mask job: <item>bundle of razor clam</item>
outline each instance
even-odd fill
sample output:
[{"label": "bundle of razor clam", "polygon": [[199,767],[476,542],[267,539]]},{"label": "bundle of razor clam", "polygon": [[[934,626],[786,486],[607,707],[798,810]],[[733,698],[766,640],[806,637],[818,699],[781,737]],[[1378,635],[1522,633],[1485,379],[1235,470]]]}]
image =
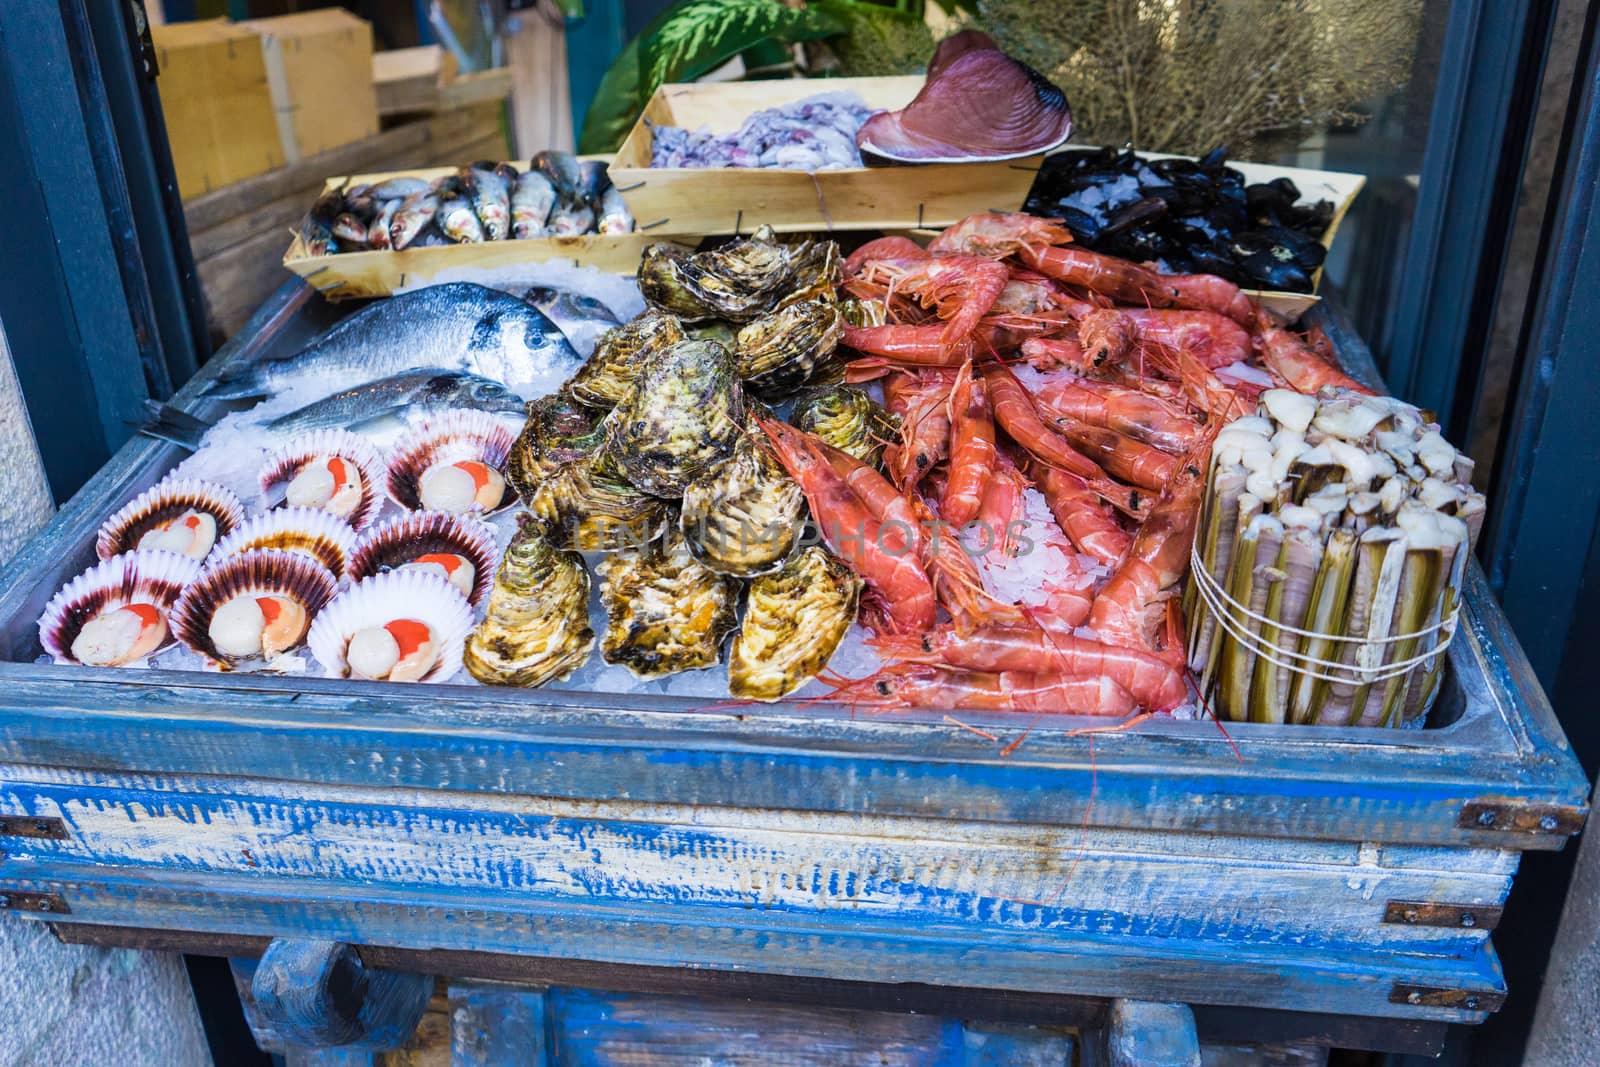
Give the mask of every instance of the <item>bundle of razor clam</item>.
[{"label": "bundle of razor clam", "polygon": [[1469,486],[1473,462],[1448,443],[1425,412],[1392,398],[1325,388],[1315,397],[1275,388],[1262,393],[1257,415],[1237,419],[1219,432],[1213,448],[1208,486],[1183,606],[1189,621],[1189,658],[1216,715],[1230,719],[1278,723],[1396,727],[1420,723],[1438,692],[1445,649],[1455,630],[1465,568],[1485,511],[1484,497]]},{"label": "bundle of razor clam", "polygon": [[570,152],[548,151],[535,155],[526,173],[509,163],[478,161],[434,180],[400,175],[375,183],[329,189],[320,196],[301,225],[301,236],[309,255],[518,239],[633,232],[635,223],[601,161],[579,161]]}]

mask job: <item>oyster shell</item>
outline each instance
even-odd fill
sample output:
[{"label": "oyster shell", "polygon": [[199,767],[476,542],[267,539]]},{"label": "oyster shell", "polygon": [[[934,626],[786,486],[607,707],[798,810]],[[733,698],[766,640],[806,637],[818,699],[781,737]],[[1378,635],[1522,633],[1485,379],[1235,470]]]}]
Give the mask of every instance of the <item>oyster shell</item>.
[{"label": "oyster shell", "polygon": [[849,385],[841,384],[807,392],[796,403],[791,415],[792,424],[865,463],[881,468],[882,456],[887,443],[898,440],[898,420],[875,401],[863,390]]},{"label": "oyster shell", "polygon": [[456,409],[437,419],[425,420],[397,442],[387,461],[387,487],[390,498],[408,511],[435,510],[460,514],[471,513],[491,514],[511,504],[517,493],[503,475],[516,437],[506,425],[490,413]]},{"label": "oyster shell", "polygon": [[284,504],[318,508],[347,521],[359,533],[374,523],[384,503],[381,487],[382,458],[367,440],[349,431],[324,429],[298,435],[270,453],[263,465],[258,482],[270,508]]},{"label": "oyster shell", "polygon": [[876,300],[862,300],[851,298],[838,301],[841,313],[848,325],[861,328],[886,325],[888,321],[886,302]]},{"label": "oyster shell", "polygon": [[167,551],[148,550],[125,553],[100,562],[64,585],[47,605],[38,622],[40,644],[56,663],[74,663],[93,666],[122,666],[152,656],[172,643],[169,614],[183,587],[199,576],[200,563],[186,556]]},{"label": "oyster shell", "polygon": [[804,241],[790,252],[793,274],[790,292],[779,301],[778,308],[812,300],[835,301],[838,286],[843,279],[842,258],[837,242],[829,240]]},{"label": "oyster shell", "polygon": [[731,354],[722,345],[706,341],[686,341],[653,354],[642,367],[633,392],[608,416],[606,453],[636,487],[654,495],[675,499],[693,481],[729,457],[740,434],[744,415],[743,396]]},{"label": "oyster shell", "polygon": [[476,607],[486,597],[499,556],[492,528],[474,519],[443,512],[422,511],[410,513],[388,521],[366,533],[350,558],[349,577],[356,583],[390,571],[424,570],[444,579]]},{"label": "oyster shell", "polygon": [[740,377],[752,391],[764,399],[781,399],[805,385],[816,369],[830,359],[843,336],[845,322],[836,304],[821,300],[810,300],[791,304],[747,324],[737,333],[735,349]]},{"label": "oyster shell", "polygon": [[237,497],[224,487],[194,479],[167,479],[135,497],[110,517],[98,530],[96,545],[97,555],[103,560],[138,549],[173,551],[197,561],[205,558],[219,538],[224,537],[244,520],[244,509]]},{"label": "oyster shell", "polygon": [[774,702],[801,687],[824,668],[856,618],[863,582],[846,564],[819,546],[809,546],[793,556],[778,572],[755,579],[750,585],[744,619],[733,645],[729,665],[729,692],[736,697]]},{"label": "oyster shell", "polygon": [[667,526],[671,510],[670,503],[637,489],[604,453],[598,453],[564,465],[538,485],[528,506],[546,538],[556,547],[564,550],[599,551],[639,548],[659,538]]},{"label": "oyster shell", "polygon": [[557,393],[536,400],[527,405],[528,419],[512,446],[505,472],[506,478],[524,502],[530,501],[540,481],[552,474],[562,465],[592,453],[604,439],[592,412],[565,394]]},{"label": "oyster shell", "polygon": [[763,226],[748,238],[737,239],[717,249],[690,255],[675,245],[664,243],[647,247],[637,276],[641,292],[648,303],[692,322],[717,318],[744,323],[774,309],[791,291],[795,270],[795,250],[779,242],[770,227]]},{"label": "oyster shell", "polygon": [[540,535],[537,522],[525,513],[518,515],[519,527],[495,576],[485,620],[474,630],[466,645],[465,664],[471,676],[486,684],[536,687],[567,676],[587,661],[595,640],[589,617],[590,577],[580,555],[555,549]]},{"label": "oyster shell", "polygon": [[682,324],[672,315],[660,310],[649,310],[627,323],[607,332],[600,340],[589,358],[562,390],[586,406],[608,410],[623,400],[630,391],[646,356],[651,352],[679,343],[687,338]]},{"label": "oyster shell", "polygon": [[695,560],[681,537],[673,536],[640,552],[617,553],[606,557],[597,568],[602,580],[601,599],[608,613],[608,624],[601,642],[602,657],[609,663],[625,665],[637,677],[650,678],[715,665],[719,660],[722,640],[735,624],[738,582],[716,573]]},{"label": "oyster shell", "polygon": [[792,551],[799,535],[807,502],[801,489],[773,455],[764,435],[759,439],[747,431],[736,444],[733,456],[718,468],[687,486],[684,492],[678,527],[694,557],[715,571],[745,578],[776,569]]},{"label": "oyster shell", "polygon": [[276,658],[302,643],[313,619],[332,598],[337,584],[332,574],[308,555],[275,549],[253,549],[227,558],[206,569],[180,596],[170,615],[174,634],[182,644],[226,669],[261,662],[270,668]]},{"label": "oyster shell", "polygon": [[418,571],[395,571],[370,576],[337,595],[318,613],[307,637],[308,648],[330,677],[407,682],[440,683],[451,679],[461,668],[465,640],[473,625],[472,609],[460,591],[437,575]]},{"label": "oyster shell", "polygon": [[304,553],[317,560],[338,579],[344,578],[358,536],[350,525],[328,512],[316,508],[286,507],[264,513],[247,520],[219,542],[207,558],[207,563],[214,564],[230,556],[253,549],[273,548]]}]

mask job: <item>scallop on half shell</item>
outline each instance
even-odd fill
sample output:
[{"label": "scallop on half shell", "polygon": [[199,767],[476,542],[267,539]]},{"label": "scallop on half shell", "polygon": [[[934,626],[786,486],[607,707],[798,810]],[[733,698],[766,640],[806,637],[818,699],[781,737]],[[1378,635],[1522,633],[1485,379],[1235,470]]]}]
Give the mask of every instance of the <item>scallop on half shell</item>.
[{"label": "scallop on half shell", "polygon": [[436,575],[418,571],[394,571],[367,578],[336,596],[316,618],[307,641],[311,652],[331,677],[384,681],[441,683],[448,680],[460,670],[465,640],[473,625],[472,609],[461,592]]},{"label": "scallop on half shell", "polygon": [[349,568],[351,581],[360,582],[383,573],[422,570],[445,580],[476,607],[488,594],[499,558],[493,529],[474,519],[442,512],[422,511],[389,520],[368,532],[357,547]]},{"label": "scallop on half shell", "polygon": [[383,468],[381,457],[367,440],[349,431],[324,429],[298,435],[268,455],[260,473],[260,488],[270,508],[282,505],[313,508],[328,512],[348,523],[359,533],[375,522],[384,501],[380,480]]},{"label": "scallop on half shell", "polygon": [[215,564],[229,557],[249,550],[270,548],[306,554],[324,566],[338,579],[345,577],[358,537],[349,524],[329,512],[314,508],[292,506],[277,509],[252,517],[219,542],[208,559],[208,563]]},{"label": "scallop on half shell", "polygon": [[121,508],[102,525],[97,536],[96,551],[103,561],[134,550],[156,550],[174,552],[197,561],[206,557],[219,539],[227,535],[244,520],[244,509],[236,496],[224,487],[194,479],[168,479],[143,492]]},{"label": "scallop on half shell", "polygon": [[52,598],[38,622],[41,647],[57,662],[103,667],[124,666],[151,656],[172,644],[169,614],[182,589],[199,575],[200,563],[186,556],[167,551],[147,550],[122,554],[103,561],[71,580]]},{"label": "scallop on half shell", "polygon": [[175,636],[182,644],[228,670],[243,664],[265,663],[270,669],[273,660],[304,642],[312,620],[333,596],[337,584],[331,572],[308,555],[276,549],[253,549],[227,558],[207,569],[181,594],[170,615]]},{"label": "scallop on half shell", "polygon": [[387,488],[391,499],[409,511],[429,510],[463,514],[494,514],[516,500],[515,490],[507,481],[504,473],[517,435],[494,415],[462,409],[421,423],[397,443],[388,460]]}]

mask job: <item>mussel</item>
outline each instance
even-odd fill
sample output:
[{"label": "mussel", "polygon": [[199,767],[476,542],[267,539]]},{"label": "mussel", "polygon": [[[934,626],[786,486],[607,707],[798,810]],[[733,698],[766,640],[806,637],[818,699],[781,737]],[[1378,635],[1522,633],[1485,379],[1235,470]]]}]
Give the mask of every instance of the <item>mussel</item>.
[{"label": "mussel", "polygon": [[843,335],[845,321],[837,305],[822,299],[791,304],[747,324],[736,334],[735,347],[739,376],[753,392],[764,399],[780,400],[805,385],[815,371],[831,357]]},{"label": "mussel", "polygon": [[463,660],[471,676],[486,684],[534,687],[569,675],[587,660],[596,638],[589,620],[590,578],[580,555],[555,549],[540,533],[539,524],[528,513],[518,513],[518,529],[496,574],[485,619],[470,635]]},{"label": "mussel", "polygon": [[649,355],[630,394],[607,418],[605,453],[635,487],[664,498],[678,498],[688,484],[728,459],[740,435],[744,416],[743,396],[733,355],[721,345],[707,341],[685,341]]},{"label": "mussel", "polygon": [[872,466],[880,466],[886,444],[898,439],[898,420],[861,389],[846,383],[808,391],[797,400],[790,421],[798,428],[815,435],[827,443]]},{"label": "mussel", "polygon": [[773,702],[801,687],[824,668],[856,617],[863,582],[847,565],[820,546],[808,546],[790,559],[778,572],[755,579],[750,585],[744,619],[733,645],[729,665],[729,692],[735,697]]},{"label": "mussel", "polygon": [[603,453],[595,453],[564,465],[538,484],[527,505],[546,538],[558,548],[585,551],[610,551],[643,546],[659,538],[667,526],[671,511],[670,502],[645,493],[630,483],[619,467]]},{"label": "mussel", "polygon": [[694,557],[715,571],[744,578],[776,569],[790,553],[797,541],[806,505],[804,494],[773,455],[764,434],[757,430],[741,435],[729,460],[684,490],[679,528]]},{"label": "mussel", "polygon": [[602,336],[590,357],[562,389],[580,403],[596,409],[609,409],[621,401],[629,392],[645,359],[651,352],[668,347],[687,339],[682,323],[673,315],[659,310],[650,310]]},{"label": "mussel", "polygon": [[638,552],[621,552],[606,557],[597,568],[601,578],[601,599],[608,613],[608,625],[601,641],[601,654],[607,663],[624,665],[637,677],[648,678],[716,665],[723,639],[735,624],[738,582],[711,570],[696,560],[681,537],[674,536]]}]

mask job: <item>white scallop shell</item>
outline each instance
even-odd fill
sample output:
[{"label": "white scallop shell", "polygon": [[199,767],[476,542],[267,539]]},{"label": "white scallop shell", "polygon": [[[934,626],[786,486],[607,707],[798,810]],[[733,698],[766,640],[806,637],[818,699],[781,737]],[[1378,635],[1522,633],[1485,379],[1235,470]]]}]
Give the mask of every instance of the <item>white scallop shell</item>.
[{"label": "white scallop shell", "polygon": [[476,571],[470,602],[476,608],[488,594],[500,556],[493,529],[473,517],[435,511],[416,511],[389,520],[365,533],[350,560],[348,576],[354,583],[400,566],[427,552],[453,551],[470,558]]},{"label": "white scallop shell", "polygon": [[308,617],[314,619],[334,595],[337,583],[330,571],[308,555],[274,549],[254,549],[229,556],[209,566],[183,591],[168,617],[176,638],[188,648],[227,668],[248,661],[220,653],[211,642],[209,631],[212,616],[221,605],[242,594],[255,593],[291,596],[305,607]]},{"label": "white scallop shell", "polygon": [[[407,432],[391,451],[387,461],[387,488],[390,499],[410,511],[422,510],[417,485],[423,473],[434,464],[473,460],[481,462],[504,474],[516,434],[497,417],[486,412],[467,409],[451,411],[436,419],[425,420]],[[516,501],[515,491],[508,481],[500,504],[483,514],[495,514]]]},{"label": "white scallop shell", "polygon": [[149,550],[126,553],[104,560],[69,581],[51,598],[37,624],[42,648],[58,663],[77,663],[70,647],[86,622],[102,612],[132,603],[147,603],[159,607],[169,618],[169,638],[156,652],[171,645],[171,610],[183,588],[195,580],[201,571],[200,562],[176,553]]},{"label": "white scallop shell", "polygon": [[259,477],[260,488],[270,507],[281,495],[280,487],[286,486],[307,462],[321,455],[336,455],[355,463],[362,477],[363,493],[361,504],[351,517],[350,523],[358,533],[364,531],[376,520],[383,503],[382,482],[384,463],[378,451],[364,438],[347,430],[321,429],[298,435],[270,453],[262,465]]},{"label": "white scallop shell", "polygon": [[351,676],[345,654],[352,636],[361,630],[404,618],[416,619],[428,625],[442,645],[438,661],[421,682],[440,683],[451,679],[460,669],[466,639],[473,626],[472,608],[458,590],[436,575],[412,570],[381,573],[357,583],[338,595],[317,615],[308,638],[309,649],[331,677],[345,678]]},{"label": "white scallop shell", "polygon": [[229,557],[252,549],[271,548],[304,553],[315,559],[330,571],[336,579],[344,577],[357,542],[357,535],[352,526],[330,512],[308,507],[283,507],[252,517],[218,542],[206,562],[209,567]]},{"label": "white scallop shell", "polygon": [[222,486],[195,479],[167,478],[129,501],[102,524],[97,533],[96,554],[104,561],[134,549],[137,536],[160,521],[192,508],[207,511],[216,519],[219,540],[244,520],[244,508],[236,495]]}]

